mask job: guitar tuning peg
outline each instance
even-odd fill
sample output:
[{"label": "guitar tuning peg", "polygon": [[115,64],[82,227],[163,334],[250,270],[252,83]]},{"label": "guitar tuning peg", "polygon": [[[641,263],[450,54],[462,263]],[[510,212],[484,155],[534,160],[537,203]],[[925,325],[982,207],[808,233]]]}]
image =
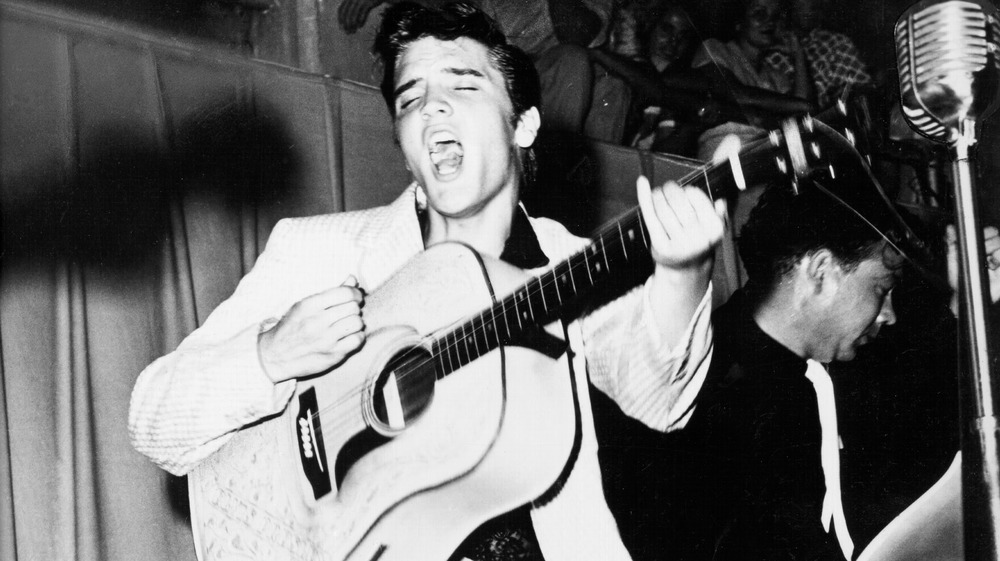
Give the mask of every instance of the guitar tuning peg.
[{"label": "guitar tuning peg", "polygon": [[810,145],[810,149],[814,157],[818,159],[821,157],[821,150],[819,144],[815,142],[811,142]]},{"label": "guitar tuning peg", "polygon": [[849,128],[845,128],[845,137],[848,141],[853,147],[857,148],[856,142],[856,138],[853,131]]},{"label": "guitar tuning peg", "polygon": [[780,173],[788,175],[788,169],[787,162],[780,156],[775,157],[777,167]]},{"label": "guitar tuning peg", "polygon": [[810,133],[814,131],[814,125],[813,120],[811,115],[806,114],[803,119],[803,128]]},{"label": "guitar tuning peg", "polygon": [[777,130],[771,130],[769,134],[769,140],[772,146],[777,147],[781,146],[781,139],[779,134]]},{"label": "guitar tuning peg", "polygon": [[836,174],[834,166],[832,164],[828,166],[828,169],[831,180],[836,178]]}]

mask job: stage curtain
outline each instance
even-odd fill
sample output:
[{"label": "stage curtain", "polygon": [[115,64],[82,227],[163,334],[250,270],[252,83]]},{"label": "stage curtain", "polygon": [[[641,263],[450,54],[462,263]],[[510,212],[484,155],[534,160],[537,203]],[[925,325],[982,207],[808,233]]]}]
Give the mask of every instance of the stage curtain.
[{"label": "stage curtain", "polygon": [[[228,295],[259,254],[274,223],[282,217],[338,211],[387,202],[404,187],[409,177],[397,155],[383,103],[375,89],[246,59],[209,46],[189,45],[33,5],[2,1],[0,5],[0,209],[3,254],[0,258],[0,561],[58,560],[73,561],[182,561],[195,559],[188,516],[186,480],[165,473],[131,448],[127,432],[127,413],[133,382],[144,367],[172,349]],[[348,196],[341,187],[346,179],[357,188]]]}]

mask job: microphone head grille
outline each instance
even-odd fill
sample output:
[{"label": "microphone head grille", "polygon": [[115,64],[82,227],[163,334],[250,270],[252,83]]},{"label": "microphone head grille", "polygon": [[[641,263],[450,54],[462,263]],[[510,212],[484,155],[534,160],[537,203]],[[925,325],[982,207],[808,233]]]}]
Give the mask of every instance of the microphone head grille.
[{"label": "microphone head grille", "polygon": [[957,133],[958,124],[967,117],[981,117],[992,111],[997,95],[997,76],[1000,69],[997,45],[1000,29],[996,8],[986,0],[923,0],[908,8],[897,21],[894,33],[903,115],[913,129],[930,139],[942,142],[951,142]]}]

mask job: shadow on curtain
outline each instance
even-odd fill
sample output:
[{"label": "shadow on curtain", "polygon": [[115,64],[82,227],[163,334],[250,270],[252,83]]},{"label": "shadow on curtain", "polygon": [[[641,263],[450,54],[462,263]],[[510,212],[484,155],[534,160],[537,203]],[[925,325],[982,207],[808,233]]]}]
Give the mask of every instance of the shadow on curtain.
[{"label": "shadow on curtain", "polygon": [[[43,559],[74,561],[194,559],[186,502],[186,481],[164,473],[130,447],[125,424],[133,381],[149,362],[174,348],[231,291],[259,254],[273,225],[279,218],[369,206],[390,200],[408,180],[404,167],[384,155],[395,153],[384,107],[373,89],[239,58],[212,48],[184,45],[33,6],[0,1],[0,200],[3,239],[0,284],[0,561]],[[340,185],[359,178],[376,187],[345,195]]]}]

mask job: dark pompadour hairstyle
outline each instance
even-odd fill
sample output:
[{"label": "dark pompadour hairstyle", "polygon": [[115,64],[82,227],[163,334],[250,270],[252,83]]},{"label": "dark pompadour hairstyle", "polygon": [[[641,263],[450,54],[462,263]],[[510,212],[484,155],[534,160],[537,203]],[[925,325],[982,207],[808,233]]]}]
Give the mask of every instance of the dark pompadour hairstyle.
[{"label": "dark pompadour hairstyle", "polygon": [[[440,8],[431,8],[410,2],[403,2],[389,7],[384,14],[372,49],[382,65],[381,91],[390,113],[395,119],[395,101],[393,95],[397,63],[410,43],[429,36],[447,42],[463,37],[479,42],[486,47],[491,64],[503,77],[513,111],[511,120],[514,125],[525,111],[540,104],[540,85],[537,72],[530,58],[518,48],[510,44],[496,22],[477,8],[464,2],[449,3]],[[533,151],[529,148],[522,157],[523,172],[528,179],[532,177],[535,165]]]},{"label": "dark pompadour hairstyle", "polygon": [[850,209],[819,189],[811,182],[805,179],[800,185],[800,194],[794,194],[787,185],[779,184],[768,186],[751,212],[746,223],[739,232],[738,248],[752,287],[768,294],[785,274],[790,271],[802,256],[825,248],[832,252],[845,268],[851,269],[857,267],[861,261],[878,254],[882,247],[883,236]]}]

